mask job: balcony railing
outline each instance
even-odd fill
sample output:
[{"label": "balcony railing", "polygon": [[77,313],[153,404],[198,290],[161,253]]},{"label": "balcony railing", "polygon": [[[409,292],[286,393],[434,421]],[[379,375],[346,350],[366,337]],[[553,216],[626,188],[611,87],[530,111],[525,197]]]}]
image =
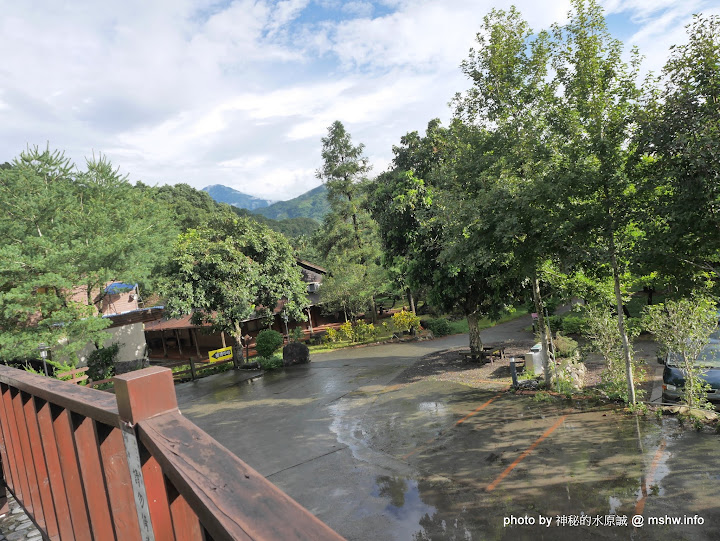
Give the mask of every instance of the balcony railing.
[{"label": "balcony railing", "polygon": [[0,455],[5,484],[46,538],[63,540],[132,541],[234,540],[239,539],[306,540],[341,539],[339,535],[179,413],[170,369],[154,367],[114,377],[115,395],[0,365]]}]

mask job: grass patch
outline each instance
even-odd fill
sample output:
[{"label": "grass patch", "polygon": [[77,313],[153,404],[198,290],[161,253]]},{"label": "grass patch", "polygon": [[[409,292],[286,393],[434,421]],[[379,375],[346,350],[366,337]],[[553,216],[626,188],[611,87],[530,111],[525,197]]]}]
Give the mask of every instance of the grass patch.
[{"label": "grass patch", "polygon": [[[492,320],[488,318],[483,318],[479,320],[478,326],[480,330],[490,328],[498,324],[508,322],[528,314],[528,312],[523,309],[511,309],[508,313],[502,316],[497,320]],[[469,332],[468,322],[466,318],[455,321],[449,321],[451,328],[451,334],[465,334]]]},{"label": "grass patch", "polygon": [[393,335],[393,332],[379,334],[375,337],[366,339],[366,340],[357,342],[343,341],[342,340],[335,342],[322,343],[318,345],[308,345],[310,353],[315,353],[335,350],[347,347],[373,343],[390,339]]}]

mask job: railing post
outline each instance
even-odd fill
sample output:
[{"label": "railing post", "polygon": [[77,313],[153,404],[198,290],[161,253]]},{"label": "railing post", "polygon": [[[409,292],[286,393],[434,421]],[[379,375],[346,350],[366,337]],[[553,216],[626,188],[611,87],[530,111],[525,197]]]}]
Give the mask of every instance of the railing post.
[{"label": "railing post", "polygon": [[154,541],[153,520],[164,524],[166,511],[156,505],[156,498],[149,502],[148,491],[155,493],[159,490],[164,491],[164,487],[150,487],[146,486],[135,427],[137,423],[152,417],[177,410],[177,403],[171,370],[160,367],[151,367],[117,376],[113,378],[122,431],[141,532],[143,540]]}]

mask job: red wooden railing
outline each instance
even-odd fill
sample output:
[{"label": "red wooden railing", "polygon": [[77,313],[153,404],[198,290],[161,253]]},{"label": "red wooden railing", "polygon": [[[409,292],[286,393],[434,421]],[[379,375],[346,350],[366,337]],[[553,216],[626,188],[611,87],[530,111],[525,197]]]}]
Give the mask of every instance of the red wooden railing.
[{"label": "red wooden railing", "polygon": [[113,378],[116,395],[56,380],[0,365],[0,455],[5,484],[46,538],[62,540],[131,541],[233,540],[238,539],[309,540],[342,539],[332,530],[179,413],[170,370],[156,366]]}]

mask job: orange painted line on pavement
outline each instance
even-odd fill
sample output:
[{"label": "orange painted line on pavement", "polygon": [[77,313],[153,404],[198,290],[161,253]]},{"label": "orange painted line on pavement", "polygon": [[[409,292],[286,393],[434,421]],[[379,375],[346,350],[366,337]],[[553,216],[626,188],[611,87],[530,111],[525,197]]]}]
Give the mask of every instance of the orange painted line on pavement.
[{"label": "orange painted line on pavement", "polygon": [[654,476],[666,446],[666,441],[663,439],[655,454],[646,478],[645,482],[641,488],[642,495],[641,499],[637,502],[635,509],[635,515],[642,515],[648,494],[647,490],[651,487],[654,480]]},{"label": "orange painted line on pavement", "polygon": [[466,420],[471,417],[475,415],[484,409],[495,400],[502,396],[500,393],[484,403],[480,406],[467,415],[456,422],[455,426],[462,424]]},{"label": "orange painted line on pavement", "polygon": [[494,490],[499,483],[523,460],[545,439],[561,425],[568,415],[563,415],[541,436],[511,464],[489,485],[485,488],[487,492]]},{"label": "orange painted line on pavement", "polygon": [[[502,394],[497,394],[497,395],[488,400],[480,406],[467,415],[462,418],[456,422],[453,426],[457,426],[463,423],[464,421],[480,412],[498,398],[502,396]],[[428,445],[437,440],[438,437],[444,433],[443,431],[436,437],[430,439],[425,442],[426,445],[422,445],[417,448],[409,453],[401,457],[402,461],[417,453],[427,448]]]}]

